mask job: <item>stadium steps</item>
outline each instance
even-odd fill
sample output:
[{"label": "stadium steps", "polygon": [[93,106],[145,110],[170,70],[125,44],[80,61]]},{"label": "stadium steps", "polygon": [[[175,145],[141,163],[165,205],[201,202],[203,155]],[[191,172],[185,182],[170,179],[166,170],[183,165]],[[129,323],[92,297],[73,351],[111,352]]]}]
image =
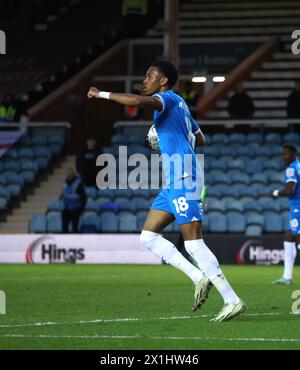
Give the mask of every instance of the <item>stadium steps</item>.
[{"label": "stadium steps", "polygon": [[47,180],[41,182],[39,188],[36,189],[34,194],[29,196],[25,201],[21,203],[21,207],[13,211],[12,215],[8,216],[6,222],[0,225],[0,234],[21,234],[28,233],[28,224],[33,215],[45,214],[49,203],[54,199],[58,199],[62,190],[62,186],[66,176],[67,169],[74,166],[75,160],[75,156],[67,156],[65,160],[61,162],[60,167],[54,168],[53,174],[49,176]]}]

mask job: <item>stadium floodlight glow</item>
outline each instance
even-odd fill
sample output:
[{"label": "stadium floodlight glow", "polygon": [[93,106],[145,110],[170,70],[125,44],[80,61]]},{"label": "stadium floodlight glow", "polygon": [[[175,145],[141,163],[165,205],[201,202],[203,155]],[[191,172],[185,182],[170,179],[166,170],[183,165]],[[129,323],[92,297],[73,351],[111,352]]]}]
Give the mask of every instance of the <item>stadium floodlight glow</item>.
[{"label": "stadium floodlight glow", "polygon": [[195,83],[203,83],[207,81],[207,78],[205,77],[200,76],[196,76],[192,78],[192,82]]},{"label": "stadium floodlight glow", "polygon": [[213,82],[224,82],[225,81],[225,77],[223,76],[216,76],[214,77],[213,78]]}]

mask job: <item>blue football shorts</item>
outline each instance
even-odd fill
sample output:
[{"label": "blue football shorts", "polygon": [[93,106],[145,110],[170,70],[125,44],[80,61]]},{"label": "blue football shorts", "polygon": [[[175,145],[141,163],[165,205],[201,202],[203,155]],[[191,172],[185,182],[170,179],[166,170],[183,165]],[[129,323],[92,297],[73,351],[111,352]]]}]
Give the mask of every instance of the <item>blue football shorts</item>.
[{"label": "blue football shorts", "polygon": [[300,209],[296,208],[290,210],[289,224],[288,229],[289,230],[291,231],[293,235],[300,234]]},{"label": "blue football shorts", "polygon": [[166,188],[161,191],[156,198],[152,206],[151,205],[151,210],[161,210],[173,214],[176,220],[177,224],[185,224],[190,223],[196,221],[203,221],[203,209],[201,201],[201,192],[202,188],[197,190],[186,187],[183,180],[181,180],[175,184],[171,185],[170,188]]}]

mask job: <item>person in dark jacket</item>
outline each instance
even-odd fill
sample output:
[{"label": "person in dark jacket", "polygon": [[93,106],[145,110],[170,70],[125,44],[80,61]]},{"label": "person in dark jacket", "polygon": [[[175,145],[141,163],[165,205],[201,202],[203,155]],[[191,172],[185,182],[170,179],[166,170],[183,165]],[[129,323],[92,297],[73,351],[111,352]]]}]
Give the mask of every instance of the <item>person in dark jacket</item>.
[{"label": "person in dark jacket", "polygon": [[95,148],[97,144],[95,138],[89,137],[86,141],[86,148],[79,153],[76,158],[76,171],[80,176],[85,187],[91,187],[93,186],[96,187],[96,179],[98,171],[96,164],[97,157],[102,154],[101,149]]},{"label": "person in dark jacket", "polygon": [[229,100],[228,111],[231,118],[240,119],[252,118],[254,111],[254,105],[251,97],[246,93],[244,85],[242,83],[237,86],[237,87],[234,94],[232,96]]},{"label": "person in dark jacket", "polygon": [[62,199],[64,204],[64,209],[62,213],[63,232],[68,234],[69,223],[72,222],[72,229],[73,233],[78,233],[78,227],[80,216],[83,211],[85,207],[86,201],[86,193],[80,178],[76,176],[74,170],[70,168],[67,172],[67,177],[63,187]]},{"label": "person in dark jacket", "polygon": [[295,87],[291,92],[287,99],[287,108],[288,118],[295,119],[299,119],[300,117],[300,81],[297,81],[295,85]]}]

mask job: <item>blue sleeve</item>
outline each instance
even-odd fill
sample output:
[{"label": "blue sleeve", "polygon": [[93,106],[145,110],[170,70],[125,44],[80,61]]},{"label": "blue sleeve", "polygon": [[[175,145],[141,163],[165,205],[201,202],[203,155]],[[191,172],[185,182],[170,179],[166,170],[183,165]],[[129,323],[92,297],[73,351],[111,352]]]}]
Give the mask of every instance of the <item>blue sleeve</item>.
[{"label": "blue sleeve", "polygon": [[198,134],[201,130],[199,126],[195,120],[191,117],[190,119],[192,124],[192,131],[194,135]]},{"label": "blue sleeve", "polygon": [[158,110],[157,112],[157,117],[159,117],[165,114],[169,111],[173,104],[174,100],[167,94],[161,93],[156,93],[158,94],[154,94],[153,97],[157,97],[161,100],[163,105],[163,109],[159,112]]},{"label": "blue sleeve", "polygon": [[291,166],[287,168],[285,172],[285,183],[292,182],[298,183],[296,182],[298,182],[296,169],[293,167]]}]

